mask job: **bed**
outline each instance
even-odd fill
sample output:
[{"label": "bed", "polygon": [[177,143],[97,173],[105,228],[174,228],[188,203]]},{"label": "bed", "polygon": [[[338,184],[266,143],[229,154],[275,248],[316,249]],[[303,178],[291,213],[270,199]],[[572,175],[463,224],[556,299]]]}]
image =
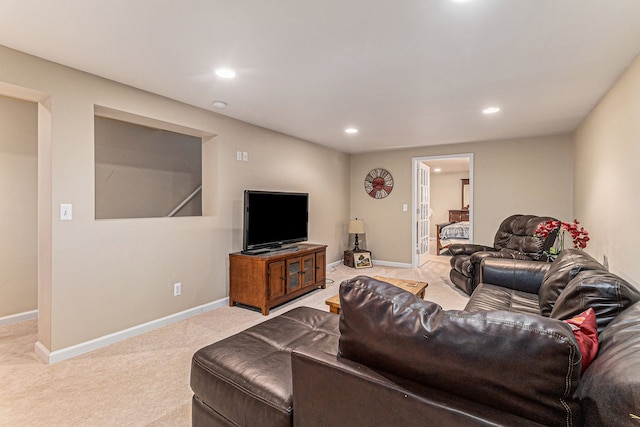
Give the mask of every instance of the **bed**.
[{"label": "bed", "polygon": [[451,244],[460,243],[469,243],[469,221],[460,221],[458,222],[450,222],[438,224],[436,226],[437,234],[436,238],[437,246],[437,255],[441,255],[444,249],[448,248]]}]

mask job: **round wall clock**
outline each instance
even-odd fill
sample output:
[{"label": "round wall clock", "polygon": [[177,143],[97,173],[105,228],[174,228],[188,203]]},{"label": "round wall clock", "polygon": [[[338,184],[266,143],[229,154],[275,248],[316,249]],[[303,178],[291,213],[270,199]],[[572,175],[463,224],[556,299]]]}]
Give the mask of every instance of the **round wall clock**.
[{"label": "round wall clock", "polygon": [[365,190],[372,198],[381,199],[389,195],[393,188],[394,183],[392,175],[386,170],[382,168],[377,168],[370,171],[365,178],[364,183]]}]

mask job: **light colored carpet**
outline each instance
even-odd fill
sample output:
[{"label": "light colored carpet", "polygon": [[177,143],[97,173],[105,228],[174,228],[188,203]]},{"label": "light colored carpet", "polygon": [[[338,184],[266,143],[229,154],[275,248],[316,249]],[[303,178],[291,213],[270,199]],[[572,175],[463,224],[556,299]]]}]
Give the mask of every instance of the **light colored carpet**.
[{"label": "light colored carpet", "polygon": [[238,307],[224,307],[109,346],[91,353],[52,365],[42,364],[32,351],[38,334],[36,320],[0,327],[0,426],[191,426],[191,392],[189,378],[191,357],[198,349],[298,306],[309,306],[328,311],[324,301],[338,292],[339,283],[360,274],[402,278],[429,282],[424,299],[436,302],[446,309],[462,309],[468,298],[452,287],[448,278],[450,257],[433,257],[420,269],[406,269],[378,266],[368,269],[355,270],[341,265],[329,270],[327,289],[316,291],[272,310],[269,316],[262,316],[260,312]]}]

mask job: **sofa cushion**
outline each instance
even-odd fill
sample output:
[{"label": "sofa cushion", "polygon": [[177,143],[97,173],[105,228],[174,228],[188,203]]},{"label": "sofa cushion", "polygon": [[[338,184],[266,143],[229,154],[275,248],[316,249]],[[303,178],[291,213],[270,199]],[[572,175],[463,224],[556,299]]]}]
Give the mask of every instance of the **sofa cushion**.
[{"label": "sofa cushion", "polygon": [[464,310],[469,312],[490,311],[502,310],[522,313],[539,314],[539,308],[537,295],[522,291],[505,287],[504,286],[481,283],[472,294],[466,305]]},{"label": "sofa cushion", "polygon": [[603,266],[590,256],[582,251],[573,249],[562,250],[545,275],[542,282],[538,293],[539,299],[540,311],[543,316],[549,317],[556,301],[558,297],[571,280],[581,271],[586,270],[605,270]]},{"label": "sofa cushion", "polygon": [[598,352],[598,338],[596,317],[593,308],[589,308],[580,314],[569,319],[565,320],[571,327],[579,347],[582,357],[581,373],[583,373],[595,358]]},{"label": "sofa cushion", "polygon": [[598,356],[584,374],[580,382],[577,394],[581,402],[585,424],[595,426],[638,426],[640,421],[632,418],[632,414],[640,417],[640,301],[626,310],[613,320],[605,330],[599,335],[600,345]]},{"label": "sofa cushion", "polygon": [[581,272],[573,279],[569,283],[557,299],[550,314],[550,318],[561,319],[567,319],[580,313],[590,307],[594,309],[598,326],[598,332],[601,333],[613,319],[628,307],[640,299],[640,292],[621,278],[609,272],[600,270],[588,270]]},{"label": "sofa cushion", "polygon": [[572,397],[577,387],[580,373],[580,354],[570,326],[564,322],[535,315],[497,311],[470,313],[462,311],[445,311],[437,304],[419,299],[410,293],[386,283],[362,276],[341,283],[340,291],[341,306],[339,350],[341,356],[389,373],[401,376],[448,393],[499,409],[545,425],[575,425],[580,417],[579,404]]}]

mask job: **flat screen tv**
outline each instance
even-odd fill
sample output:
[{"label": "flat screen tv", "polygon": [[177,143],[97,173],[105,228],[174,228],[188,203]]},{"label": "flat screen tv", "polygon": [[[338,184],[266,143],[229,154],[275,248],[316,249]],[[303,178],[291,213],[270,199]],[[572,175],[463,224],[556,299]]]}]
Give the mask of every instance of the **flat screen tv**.
[{"label": "flat screen tv", "polygon": [[244,197],[243,244],[243,253],[258,253],[280,248],[285,245],[306,241],[308,237],[308,209],[309,197],[308,193],[279,192],[267,191],[245,190]]}]

